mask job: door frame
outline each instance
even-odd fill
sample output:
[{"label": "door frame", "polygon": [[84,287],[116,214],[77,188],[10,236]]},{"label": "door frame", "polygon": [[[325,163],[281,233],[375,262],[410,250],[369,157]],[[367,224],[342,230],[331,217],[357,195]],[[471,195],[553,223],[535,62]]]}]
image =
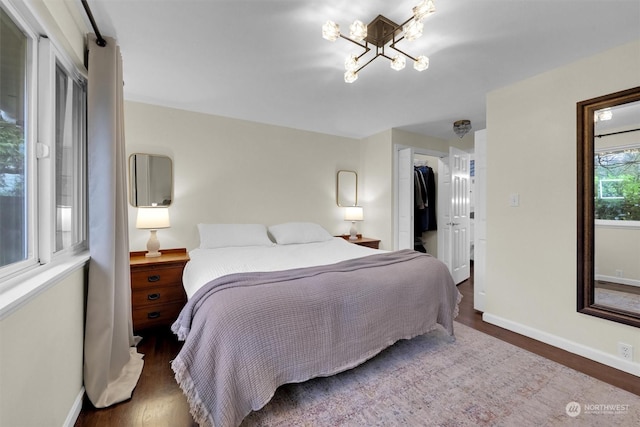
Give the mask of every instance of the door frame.
[{"label": "door frame", "polygon": [[[400,226],[399,221],[399,193],[400,195],[399,186],[400,167],[399,160],[399,151],[406,149],[411,149],[411,157],[412,163],[415,155],[417,154],[441,158],[448,156],[448,152],[443,152],[436,150],[398,144],[393,144],[393,216],[393,250],[398,250],[399,244],[399,230]],[[413,221],[413,216],[410,220]]]}]

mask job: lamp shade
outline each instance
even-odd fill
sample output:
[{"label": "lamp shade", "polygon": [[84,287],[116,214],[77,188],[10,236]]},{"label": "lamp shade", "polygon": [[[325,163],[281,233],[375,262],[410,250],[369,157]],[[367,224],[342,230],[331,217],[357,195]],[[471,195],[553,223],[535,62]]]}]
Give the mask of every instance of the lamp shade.
[{"label": "lamp shade", "polygon": [[168,208],[164,207],[139,207],[136,222],[136,228],[143,229],[154,229],[169,228],[170,226]]},{"label": "lamp shade", "polygon": [[355,206],[351,207],[346,207],[345,211],[345,215],[344,219],[347,221],[362,221],[363,219],[363,208],[359,206]]}]

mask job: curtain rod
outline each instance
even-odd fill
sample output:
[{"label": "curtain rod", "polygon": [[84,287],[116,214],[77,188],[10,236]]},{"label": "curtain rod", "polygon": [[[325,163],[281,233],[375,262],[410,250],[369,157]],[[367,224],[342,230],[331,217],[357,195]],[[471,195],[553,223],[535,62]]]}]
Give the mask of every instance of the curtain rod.
[{"label": "curtain rod", "polygon": [[102,47],[106,46],[107,42],[102,36],[100,32],[94,19],[93,15],[87,2],[87,0],[81,0],[83,6],[92,26],[97,38],[96,43],[98,46]]},{"label": "curtain rod", "polygon": [[593,135],[597,138],[601,138],[604,136],[618,135],[622,133],[636,132],[640,130],[640,128],[636,129],[622,130],[618,132],[605,133],[598,135]]},{"label": "curtain rod", "polygon": [[605,134],[595,135],[595,137],[599,138],[613,135],[622,134],[631,132],[640,131],[640,128],[636,128],[638,129],[633,129],[622,131],[614,132]]}]

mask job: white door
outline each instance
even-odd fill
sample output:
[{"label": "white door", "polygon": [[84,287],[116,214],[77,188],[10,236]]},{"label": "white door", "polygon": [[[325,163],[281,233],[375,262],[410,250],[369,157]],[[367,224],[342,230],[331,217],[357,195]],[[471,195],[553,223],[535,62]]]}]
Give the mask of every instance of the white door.
[{"label": "white door", "polygon": [[397,249],[413,249],[414,245],[413,197],[414,187],[413,149],[409,147],[400,149],[397,156],[398,184],[397,192],[398,196],[398,218]]},{"label": "white door", "polygon": [[456,284],[460,283],[470,277],[470,197],[469,154],[451,146],[448,158],[439,161],[438,186],[438,258],[447,265]]}]

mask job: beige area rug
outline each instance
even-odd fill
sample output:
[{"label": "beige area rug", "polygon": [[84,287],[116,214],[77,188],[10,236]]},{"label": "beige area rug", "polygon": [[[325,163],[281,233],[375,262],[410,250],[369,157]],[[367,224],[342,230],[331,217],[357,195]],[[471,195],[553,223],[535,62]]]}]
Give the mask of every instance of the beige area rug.
[{"label": "beige area rug", "polygon": [[398,342],[361,366],[331,377],[314,379],[304,383],[284,385],[278,389],[273,399],[261,410],[250,414],[241,426],[519,426],[640,426],[640,397],[455,322],[457,340],[451,343],[442,329],[410,340]]},{"label": "beige area rug", "polygon": [[640,313],[640,295],[631,293],[595,287],[594,302],[597,304],[609,307],[613,307],[637,313]]}]

